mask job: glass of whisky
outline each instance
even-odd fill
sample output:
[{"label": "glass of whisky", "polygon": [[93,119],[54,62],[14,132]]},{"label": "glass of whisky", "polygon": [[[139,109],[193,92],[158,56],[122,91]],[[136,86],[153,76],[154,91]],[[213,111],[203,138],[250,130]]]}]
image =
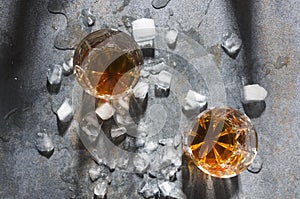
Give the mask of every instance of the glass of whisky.
[{"label": "glass of whisky", "polygon": [[102,29],[94,32],[85,37],[79,44],[74,55],[74,68],[75,74],[79,83],[86,92],[99,99],[107,100],[111,100],[127,94],[129,93],[138,81],[140,74],[141,67],[143,63],[143,56],[141,50],[136,42],[128,35],[120,31],[113,29]]},{"label": "glass of whisky", "polygon": [[199,168],[204,172],[212,176],[220,178],[227,178],[235,176],[247,169],[247,168],[253,161],[256,155],[258,146],[257,135],[255,128],[249,118],[244,114],[237,110],[226,107],[222,107],[220,108],[215,108],[204,111],[197,116],[186,136],[185,150],[188,155],[196,165]]}]

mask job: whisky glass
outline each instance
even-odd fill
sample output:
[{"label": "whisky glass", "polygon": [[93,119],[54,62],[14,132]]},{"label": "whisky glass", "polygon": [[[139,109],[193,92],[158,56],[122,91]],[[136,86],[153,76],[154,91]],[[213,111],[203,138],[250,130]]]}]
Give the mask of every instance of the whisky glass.
[{"label": "whisky glass", "polygon": [[79,83],[84,90],[89,94],[99,99],[107,100],[111,100],[127,94],[131,91],[138,81],[142,64],[143,64],[143,55],[138,45],[130,36],[123,32],[113,29],[102,29],[94,32],[85,37],[79,44],[75,52],[73,64],[74,64],[74,72]]},{"label": "whisky glass", "polygon": [[244,171],[253,161],[257,153],[258,143],[257,138],[257,134],[253,125],[249,118],[244,114],[237,110],[227,107],[222,107],[218,108],[214,108],[206,110],[198,115],[189,129],[186,136],[186,143],[184,143],[186,152],[200,170],[212,176],[220,178],[226,178],[233,177]]}]

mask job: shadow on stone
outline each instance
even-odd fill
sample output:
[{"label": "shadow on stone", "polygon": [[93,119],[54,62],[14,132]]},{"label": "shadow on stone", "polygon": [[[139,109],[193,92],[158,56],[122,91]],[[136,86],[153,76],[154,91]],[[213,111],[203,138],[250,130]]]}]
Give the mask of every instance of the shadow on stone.
[{"label": "shadow on stone", "polygon": [[47,86],[47,91],[51,94],[58,94],[60,90],[61,84],[59,84],[51,85],[47,80],[46,88]]},{"label": "shadow on stone", "polygon": [[262,113],[263,113],[266,108],[266,104],[265,101],[257,101],[259,102],[255,102],[243,103],[243,107],[246,114],[247,115],[251,118],[256,118],[260,117]]},{"label": "shadow on stone", "polygon": [[57,123],[59,134],[62,136],[64,136],[70,125],[72,121],[73,120],[71,120],[67,122],[58,121],[60,120],[58,119],[57,118]]}]

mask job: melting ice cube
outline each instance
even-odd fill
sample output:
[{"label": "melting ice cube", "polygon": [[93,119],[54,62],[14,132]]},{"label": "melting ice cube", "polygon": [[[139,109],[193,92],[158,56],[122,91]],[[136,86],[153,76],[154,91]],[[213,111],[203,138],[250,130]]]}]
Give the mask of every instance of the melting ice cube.
[{"label": "melting ice cube", "polygon": [[57,116],[60,122],[65,123],[70,122],[72,120],[74,112],[73,114],[73,108],[71,104],[69,99],[66,99],[57,111]]},{"label": "melting ice cube", "polygon": [[113,126],[111,130],[111,135],[112,139],[116,139],[120,137],[125,135],[127,131],[125,127],[123,127]]},{"label": "melting ice cube", "polygon": [[194,91],[190,90],[189,90],[186,97],[184,101],[183,107],[183,113],[188,116],[191,116],[199,114],[202,111],[207,107],[206,97]]},{"label": "melting ice cube", "polygon": [[90,140],[95,141],[99,134],[100,134],[100,130],[101,126],[99,123],[98,119],[94,111],[87,113],[81,121],[79,125],[83,132],[87,135]]},{"label": "melting ice cube", "polygon": [[62,66],[64,75],[68,75],[72,73],[73,71],[73,59],[72,57],[68,59],[62,64]]},{"label": "melting ice cube", "polygon": [[169,72],[165,71],[161,71],[158,76],[155,85],[155,96],[160,97],[168,97],[170,89],[170,87],[172,76]]},{"label": "melting ice cube", "polygon": [[112,107],[110,103],[104,103],[100,105],[96,110],[96,114],[103,120],[107,120],[111,118],[114,114],[115,113],[115,109]]},{"label": "melting ice cube", "polygon": [[63,74],[62,67],[59,65],[55,64],[50,67],[47,72],[47,87],[49,92],[52,93],[58,93],[58,92],[60,88],[62,77],[62,72]]},{"label": "melting ice cube", "polygon": [[149,87],[149,85],[147,83],[143,82],[139,82],[133,89],[133,93],[135,97],[136,98],[141,99],[145,99],[148,93]]}]

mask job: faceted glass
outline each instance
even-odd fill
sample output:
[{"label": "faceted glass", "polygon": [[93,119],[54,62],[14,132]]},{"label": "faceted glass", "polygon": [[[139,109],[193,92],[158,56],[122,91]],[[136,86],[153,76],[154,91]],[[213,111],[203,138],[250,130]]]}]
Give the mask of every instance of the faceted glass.
[{"label": "faceted glass", "polygon": [[244,114],[234,109],[225,107],[227,108],[216,108],[204,111],[197,117],[187,137],[187,152],[196,165],[204,172],[215,177],[224,178],[232,177],[247,169],[247,168],[253,161],[256,155],[258,146],[257,134],[253,125],[249,118]]},{"label": "faceted glass", "polygon": [[81,41],[76,50],[74,56],[74,70],[78,81],[87,93],[101,99],[112,99],[130,91],[138,81],[141,67],[143,60],[142,52],[136,42],[128,35],[120,31],[112,29],[103,29],[90,34]]}]

